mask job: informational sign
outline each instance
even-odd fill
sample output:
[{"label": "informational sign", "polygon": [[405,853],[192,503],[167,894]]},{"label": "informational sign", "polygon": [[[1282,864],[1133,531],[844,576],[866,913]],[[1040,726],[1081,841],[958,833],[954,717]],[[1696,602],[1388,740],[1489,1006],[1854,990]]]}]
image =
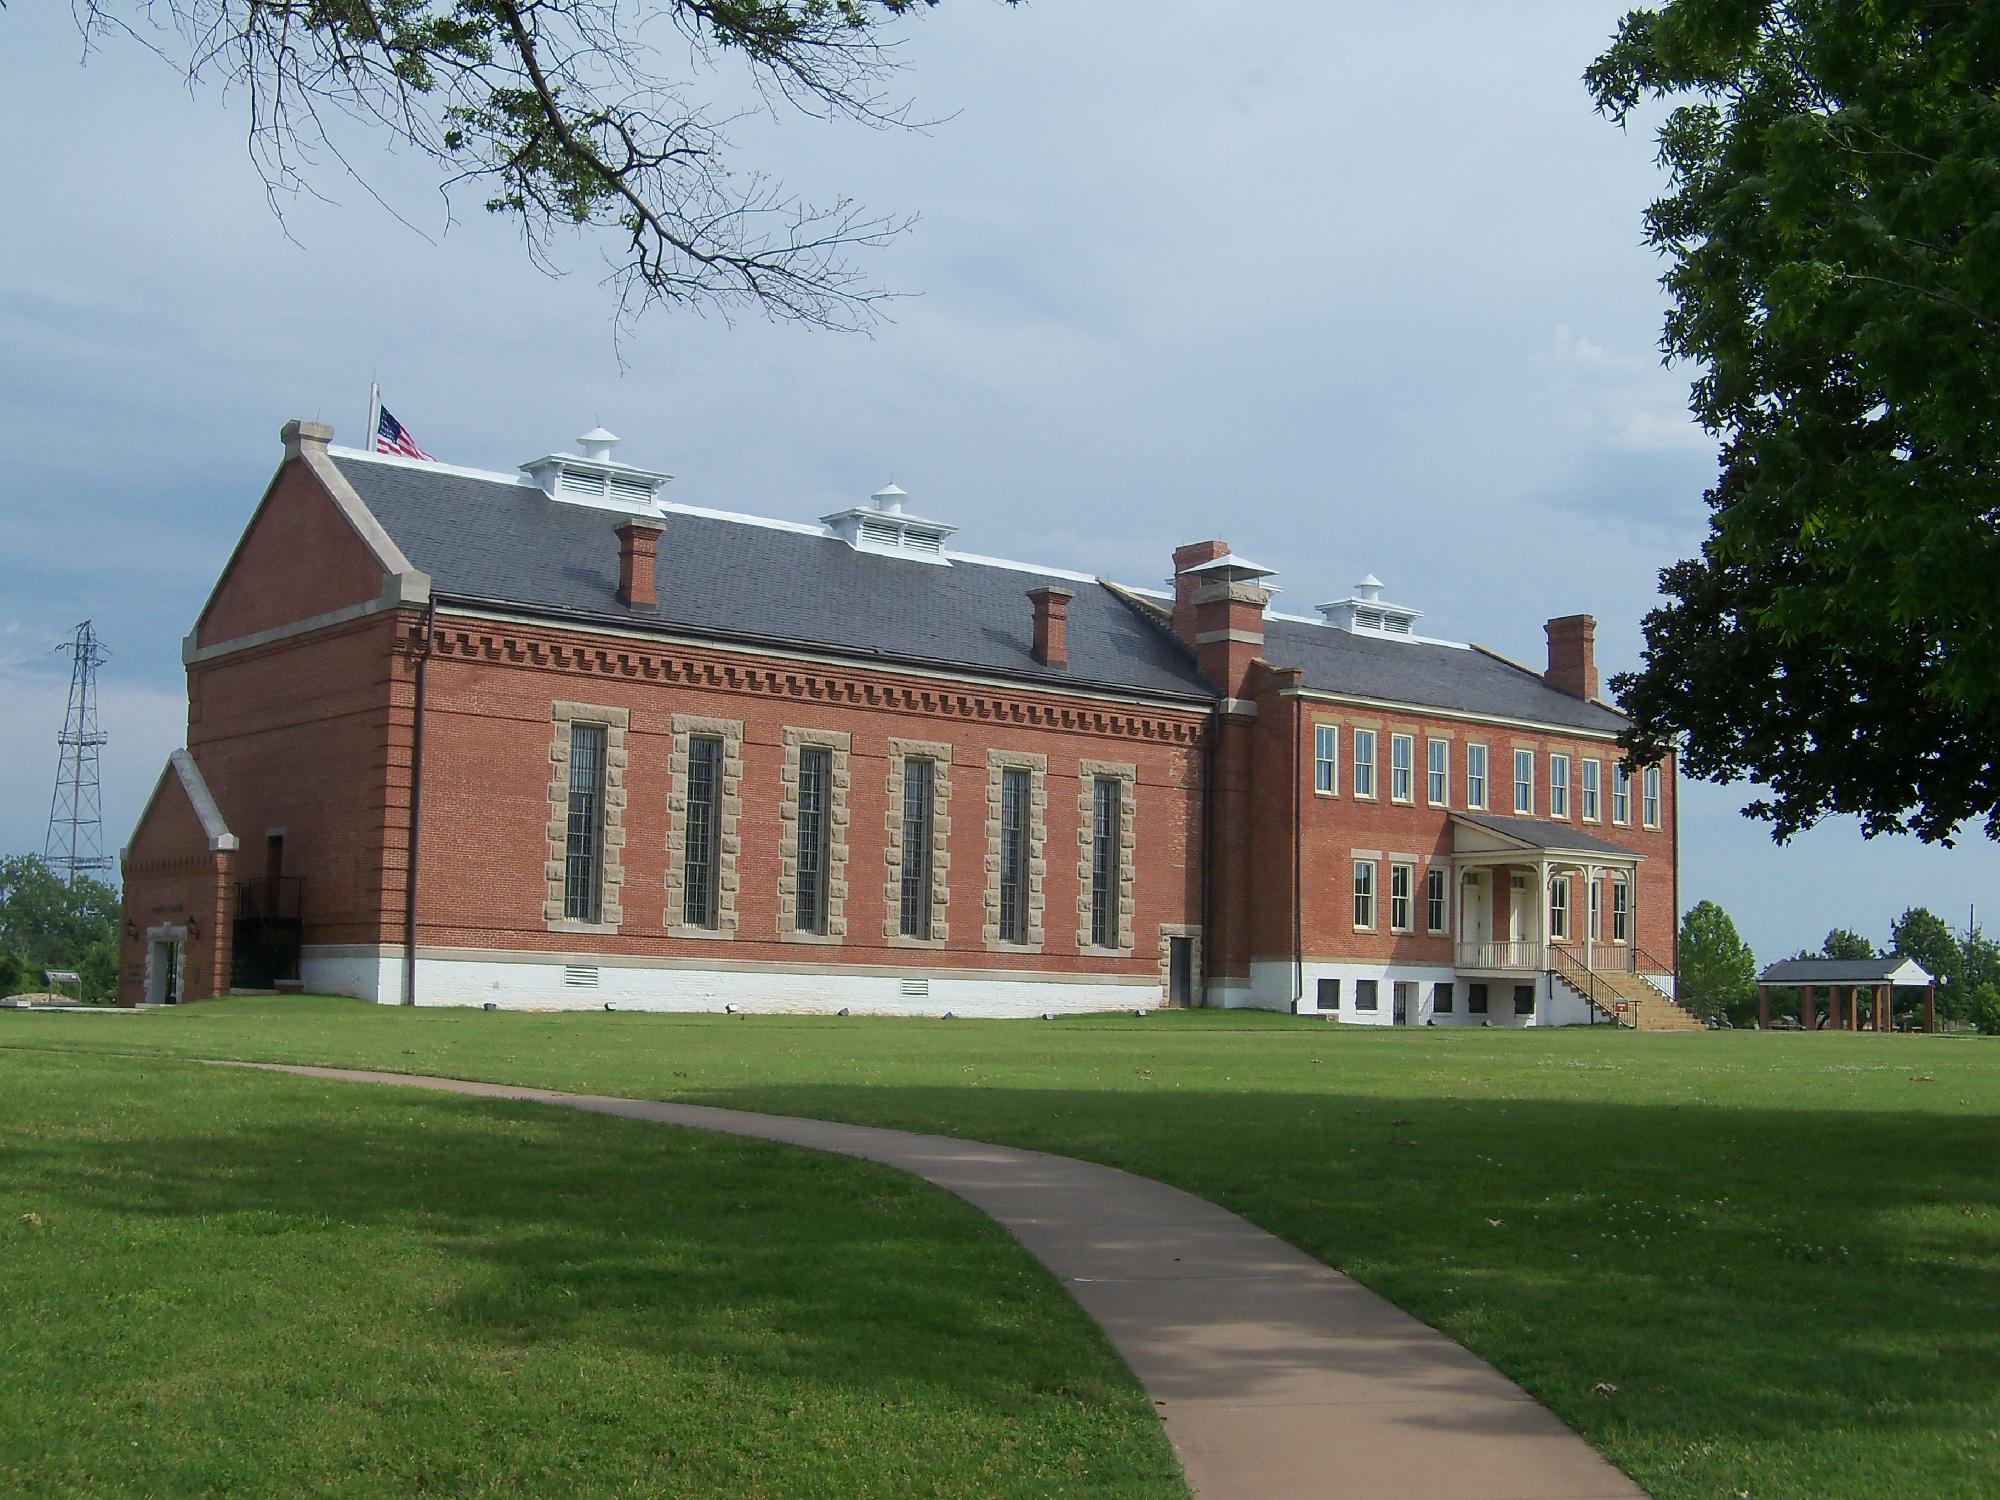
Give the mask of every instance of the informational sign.
[{"label": "informational sign", "polygon": [[45,981],[50,984],[80,984],[80,975],[75,971],[52,969],[44,971]]}]

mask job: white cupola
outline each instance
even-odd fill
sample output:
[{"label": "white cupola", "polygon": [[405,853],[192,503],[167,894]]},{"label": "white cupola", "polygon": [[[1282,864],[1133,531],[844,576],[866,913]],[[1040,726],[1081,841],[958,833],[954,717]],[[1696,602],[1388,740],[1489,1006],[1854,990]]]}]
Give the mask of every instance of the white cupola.
[{"label": "white cupola", "polygon": [[1406,638],[1413,637],[1415,621],[1421,617],[1421,611],[1385,601],[1382,596],[1385,585],[1370,572],[1352,586],[1351,594],[1343,599],[1317,606],[1327,624],[1353,633]]},{"label": "white cupola", "polygon": [[612,459],[612,449],[622,440],[599,425],[575,439],[581,454],[562,452],[548,454],[519,466],[552,499],[611,510],[657,514],[660,506],[659,492],[672,478],[664,472],[646,470]]},{"label": "white cupola", "polygon": [[945,523],[913,515],[907,511],[908,493],[892,483],[873,493],[868,506],[857,506],[821,517],[829,533],[859,551],[898,556],[940,565],[950,565],[944,554],[944,542],[957,528]]}]

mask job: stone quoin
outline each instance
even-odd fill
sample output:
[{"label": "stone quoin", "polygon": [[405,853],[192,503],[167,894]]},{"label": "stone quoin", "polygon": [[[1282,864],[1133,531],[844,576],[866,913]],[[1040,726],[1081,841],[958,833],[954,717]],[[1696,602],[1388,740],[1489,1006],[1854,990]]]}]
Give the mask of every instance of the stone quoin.
[{"label": "stone quoin", "polygon": [[300,988],[396,1004],[1020,1016],[1167,1005],[1254,1006],[1377,1024],[1540,1025],[1623,1019],[1672,993],[1677,900],[1674,766],[1621,772],[1620,714],[1598,698],[1591,617],[1551,618],[1545,670],[1427,635],[1372,575],[1309,617],[1274,610],[1275,574],[1214,539],[1176,548],[1166,590],[951,550],[955,526],[926,516],[895,486],[807,525],[668,501],[669,475],[612,458],[607,432],[503,474],[337,448],[323,425],[291,422],[280,464],[185,643],[189,729],[124,852],[123,1003],[201,999],[239,989]]}]

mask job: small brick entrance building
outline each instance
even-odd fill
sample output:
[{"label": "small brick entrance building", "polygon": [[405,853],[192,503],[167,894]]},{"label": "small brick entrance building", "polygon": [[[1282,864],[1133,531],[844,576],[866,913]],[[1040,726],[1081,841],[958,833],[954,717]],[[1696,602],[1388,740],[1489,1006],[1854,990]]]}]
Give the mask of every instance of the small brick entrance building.
[{"label": "small brick entrance building", "polygon": [[950,550],[951,526],[913,513],[894,487],[810,527],[665,502],[666,475],[617,461],[603,432],[505,475],[332,448],[328,428],[291,422],[282,462],[186,643],[189,731],[124,853],[126,1003],[294,985],[392,1003],[1021,1014],[1167,1004],[1249,1005],[1403,1024],[1557,1024],[1610,1017],[1672,988],[1676,892],[1672,764],[1624,777],[1614,740],[1624,721],[1598,698],[1589,617],[1550,620],[1547,671],[1425,636],[1372,578],[1311,617],[1273,612],[1265,570],[1212,540],[1177,550],[1171,595]]}]

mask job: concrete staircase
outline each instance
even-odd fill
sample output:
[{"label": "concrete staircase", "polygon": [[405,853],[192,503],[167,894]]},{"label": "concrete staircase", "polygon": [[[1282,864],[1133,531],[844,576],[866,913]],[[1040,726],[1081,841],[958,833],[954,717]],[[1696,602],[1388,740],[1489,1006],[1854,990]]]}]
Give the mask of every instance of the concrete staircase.
[{"label": "concrete staircase", "polygon": [[1587,969],[1573,954],[1564,953],[1554,959],[1554,976],[1606,1017],[1628,1028],[1644,1031],[1697,1031],[1705,1029],[1701,1021],[1641,974],[1627,969]]}]

